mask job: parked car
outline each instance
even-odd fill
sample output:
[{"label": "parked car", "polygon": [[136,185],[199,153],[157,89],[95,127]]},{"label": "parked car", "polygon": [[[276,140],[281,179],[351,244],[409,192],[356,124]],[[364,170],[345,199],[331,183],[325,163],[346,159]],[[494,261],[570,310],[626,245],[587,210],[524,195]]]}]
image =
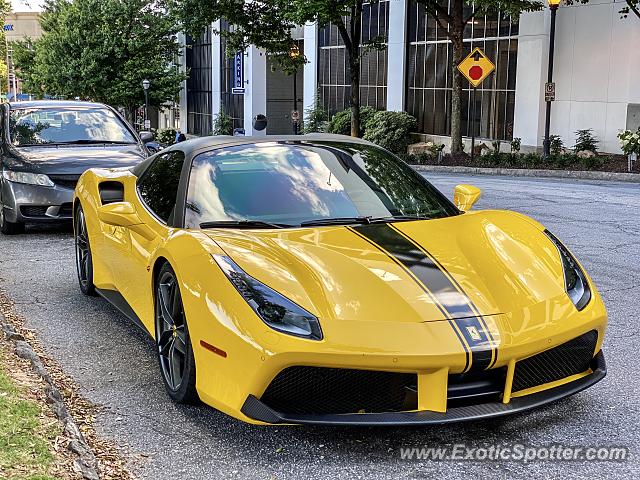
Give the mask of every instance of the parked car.
[{"label": "parked car", "polygon": [[5,103],[1,108],[3,129],[0,138],[1,169],[0,184],[0,231],[5,234],[22,233],[26,223],[57,222],[72,219],[72,202],[74,189],[80,176],[85,170],[95,167],[132,167],[150,155],[142,140],[116,110],[104,104],[74,101],[46,101]]},{"label": "parked car", "polygon": [[81,178],[74,198],[76,262],[80,290],[87,295],[100,294],[138,324],[154,340],[162,378],[170,397],[179,404],[201,401],[243,421],[262,424],[420,425],[491,418],[537,408],[581,391],[601,380],[607,372],[602,347],[608,313],[592,281],[570,251],[540,223],[514,211],[470,210],[482,192],[469,184],[455,186],[453,203],[399,158],[369,142],[345,136],[314,134],[301,136],[205,137],[175,144],[129,170],[90,169]]}]

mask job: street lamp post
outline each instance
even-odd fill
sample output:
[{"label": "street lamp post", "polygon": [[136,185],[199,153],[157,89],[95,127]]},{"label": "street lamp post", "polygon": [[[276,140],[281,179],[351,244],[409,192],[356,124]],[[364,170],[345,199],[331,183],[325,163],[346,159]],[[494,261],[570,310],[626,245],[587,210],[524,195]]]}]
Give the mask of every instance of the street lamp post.
[{"label": "street lamp post", "polygon": [[[551,84],[553,80],[554,53],[555,39],[556,14],[561,0],[548,0],[549,7],[551,11],[551,19],[550,32],[549,47],[548,70],[547,84]],[[546,101],[545,132],[543,144],[543,154],[546,159],[550,154],[550,133],[551,107],[552,101],[549,97]]]},{"label": "street lamp post", "polygon": [[150,81],[146,79],[145,78],[142,82],[145,98],[144,119],[144,123],[143,127],[145,130],[147,129],[148,115],[149,104],[148,99],[148,92],[150,85]]},{"label": "street lamp post", "polygon": [[[293,72],[293,108],[292,115],[299,115],[298,111],[297,86],[297,65]],[[294,45],[291,49],[289,54],[295,63],[300,55],[300,51],[298,46]],[[292,118],[293,134],[295,135],[299,135],[299,119],[298,117]]]}]

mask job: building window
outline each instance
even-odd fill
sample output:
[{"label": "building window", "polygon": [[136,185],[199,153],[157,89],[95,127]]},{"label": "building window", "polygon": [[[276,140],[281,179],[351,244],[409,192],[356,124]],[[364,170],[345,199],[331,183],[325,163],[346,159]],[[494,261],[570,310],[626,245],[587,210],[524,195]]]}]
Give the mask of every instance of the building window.
[{"label": "building window", "polygon": [[[321,103],[331,115],[348,107],[350,103],[351,89],[350,85],[351,81],[348,68],[348,58],[341,38],[336,25],[331,24],[319,29],[318,76],[318,84]],[[361,105],[368,105],[378,109],[386,109],[387,59],[387,48],[383,50],[370,51],[361,60],[361,78],[360,95]],[[389,8],[388,1],[381,1],[375,3],[365,4],[362,16],[362,42],[366,42],[377,37],[388,38],[388,14]]]},{"label": "building window", "polygon": [[[228,56],[227,49],[227,41],[225,36],[221,36],[220,40],[221,76],[221,94],[222,110],[233,119],[233,128],[243,128],[244,122],[244,96],[239,94],[232,94],[232,89],[234,85],[234,58]],[[222,20],[220,27],[221,31],[233,31],[234,27],[229,25],[226,21]]]},{"label": "building window", "polygon": [[[471,136],[473,125],[477,136],[482,138],[508,140],[513,137],[513,130],[518,32],[518,19],[497,12],[474,18],[465,28],[465,55],[476,47],[480,47],[496,66],[496,70],[478,87],[476,102],[476,119],[472,118],[472,90],[464,78],[461,111],[462,135]],[[418,118],[418,132],[437,135],[450,135],[451,98],[452,80],[452,46],[445,33],[432,17],[426,13],[423,7],[412,0],[409,8],[406,111]],[[465,14],[471,14],[470,7],[466,7]]]},{"label": "building window", "polygon": [[186,66],[190,76],[187,80],[187,116],[188,132],[195,135],[205,136],[211,134],[213,122],[212,113],[212,54],[211,29],[207,28],[201,35],[195,38],[188,36],[186,40],[187,45],[186,52]]}]

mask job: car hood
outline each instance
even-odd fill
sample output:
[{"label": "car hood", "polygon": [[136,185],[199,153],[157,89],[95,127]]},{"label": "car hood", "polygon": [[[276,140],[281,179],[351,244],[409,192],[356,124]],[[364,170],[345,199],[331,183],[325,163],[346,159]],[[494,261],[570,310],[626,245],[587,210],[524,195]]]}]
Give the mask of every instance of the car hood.
[{"label": "car hood", "polygon": [[[548,240],[539,224],[519,214],[500,211],[479,211],[442,219],[369,225],[362,229],[344,226],[274,230],[207,230],[207,234],[247,273],[288,297],[319,317],[350,320],[409,322],[439,321],[448,318],[467,318],[470,314],[465,305],[472,304],[476,314],[489,316],[519,311],[552,299],[566,299],[562,264],[555,246]],[[408,257],[406,251],[407,241],[415,247]],[[389,238],[403,239],[394,244]]]},{"label": "car hood", "polygon": [[10,155],[5,156],[4,164],[8,169],[25,170],[38,173],[51,174],[81,174],[89,168],[133,167],[147,156],[147,152],[139,144],[124,145],[57,146],[35,147],[19,147],[13,148]]}]

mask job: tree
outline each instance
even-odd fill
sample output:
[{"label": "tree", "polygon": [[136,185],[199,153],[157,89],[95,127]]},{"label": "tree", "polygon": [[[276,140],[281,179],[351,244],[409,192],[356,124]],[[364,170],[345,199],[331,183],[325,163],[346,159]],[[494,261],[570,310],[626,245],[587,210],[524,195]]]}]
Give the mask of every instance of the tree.
[{"label": "tree", "polygon": [[365,3],[373,3],[379,0],[312,0],[255,0],[251,2],[244,2],[236,0],[172,0],[173,9],[181,19],[186,29],[192,32],[197,33],[216,20],[224,19],[236,27],[233,32],[217,32],[226,36],[231,54],[242,49],[251,44],[264,49],[278,60],[285,71],[297,68],[305,60],[301,55],[298,59],[288,54],[295,43],[291,36],[291,29],[296,25],[301,25],[307,22],[316,22],[320,28],[330,24],[336,25],[346,50],[351,81],[350,107],[352,112],[351,119],[351,136],[361,136],[360,101],[360,64],[362,57],[372,50],[385,48],[383,38],[374,38],[363,42],[361,36],[362,13]]},{"label": "tree", "polygon": [[545,4],[538,0],[477,0],[473,3],[468,3],[463,0],[451,0],[449,9],[441,0],[415,0],[424,6],[427,13],[433,17],[452,43],[453,54],[452,58],[453,70],[452,98],[451,107],[451,152],[462,152],[461,113],[463,78],[456,67],[463,60],[465,51],[464,44],[464,31],[467,24],[477,15],[483,15],[490,11],[499,11],[503,14],[518,16],[524,12],[541,10]]},{"label": "tree", "polygon": [[15,41],[11,43],[12,49],[12,56],[15,73],[22,83],[22,90],[30,93],[39,98],[42,94],[42,89],[35,71],[35,43],[31,38],[27,38],[21,41]]},{"label": "tree", "polygon": [[30,73],[34,82],[43,87],[46,93],[64,97],[77,97],[94,100],[125,108],[130,119],[135,108],[144,103],[144,94],[141,83],[145,78],[151,81],[149,92],[150,104],[158,106],[167,101],[176,99],[185,76],[174,64],[180,50],[174,19],[167,14],[165,2],[161,0],[47,0],[41,18],[44,35],[35,45],[34,65]]},{"label": "tree", "polygon": [[626,0],[627,5],[619,11],[624,19],[630,14],[628,13],[634,13],[640,20],[640,0]]}]

